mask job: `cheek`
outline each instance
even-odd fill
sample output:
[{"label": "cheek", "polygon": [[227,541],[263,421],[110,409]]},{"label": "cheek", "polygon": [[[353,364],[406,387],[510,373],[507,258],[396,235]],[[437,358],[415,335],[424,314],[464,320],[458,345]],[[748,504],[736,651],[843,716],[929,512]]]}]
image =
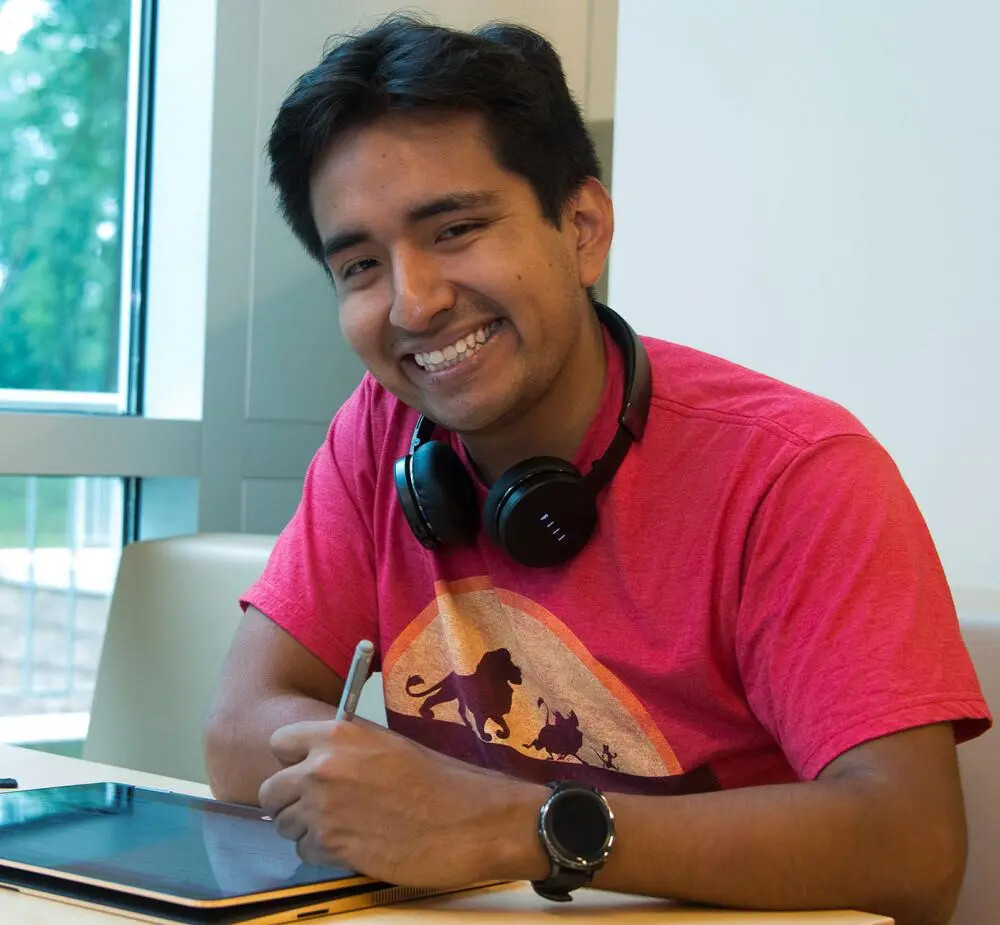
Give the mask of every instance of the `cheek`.
[{"label": "cheek", "polygon": [[382,323],[383,316],[370,301],[360,297],[354,296],[341,301],[339,308],[339,322],[342,333],[349,346],[368,364],[377,360],[381,343]]},{"label": "cheek", "polygon": [[575,270],[559,240],[545,240],[541,241],[542,245],[523,251],[516,265],[516,286],[533,291],[537,297],[547,301],[557,293],[561,294],[566,290],[567,281],[573,278]]}]

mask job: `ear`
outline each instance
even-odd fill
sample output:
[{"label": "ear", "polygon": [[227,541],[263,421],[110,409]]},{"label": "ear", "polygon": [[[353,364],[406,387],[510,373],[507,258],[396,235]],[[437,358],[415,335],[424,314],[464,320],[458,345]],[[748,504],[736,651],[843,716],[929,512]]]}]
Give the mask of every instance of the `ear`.
[{"label": "ear", "polygon": [[604,269],[613,236],[614,220],[612,201],[608,191],[596,177],[588,177],[568,201],[564,221],[569,221],[575,236],[576,257],[580,284],[585,288],[595,284]]}]

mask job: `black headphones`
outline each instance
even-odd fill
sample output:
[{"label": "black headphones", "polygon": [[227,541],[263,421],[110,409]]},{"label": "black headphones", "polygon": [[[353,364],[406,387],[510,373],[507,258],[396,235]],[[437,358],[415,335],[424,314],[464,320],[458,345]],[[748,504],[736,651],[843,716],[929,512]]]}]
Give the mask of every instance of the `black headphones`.
[{"label": "black headphones", "polygon": [[[489,537],[514,560],[529,567],[553,566],[569,560],[585,546],[597,525],[597,494],[612,479],[632,443],[643,435],[651,399],[651,375],[648,357],[635,332],[619,315],[600,303],[593,303],[599,317],[624,355],[625,387],[618,429],[608,448],[584,476],[568,461],[554,457],[533,457],[510,468],[498,478],[485,499],[482,516]],[[457,454],[448,444],[431,439],[436,423],[420,415],[414,429],[409,454],[395,461],[394,479],[399,501],[411,530],[423,546],[430,549],[471,544],[479,528],[479,513],[473,481]]]}]

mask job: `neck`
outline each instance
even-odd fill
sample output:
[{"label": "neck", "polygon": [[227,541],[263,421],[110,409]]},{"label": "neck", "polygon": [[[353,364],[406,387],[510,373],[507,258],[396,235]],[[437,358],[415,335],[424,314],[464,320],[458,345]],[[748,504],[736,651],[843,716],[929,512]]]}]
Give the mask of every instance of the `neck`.
[{"label": "neck", "polygon": [[526,459],[538,456],[553,456],[569,460],[574,456],[599,408],[604,388],[606,372],[602,327],[595,313],[588,312],[580,330],[580,337],[569,359],[550,388],[529,413],[491,432],[462,435],[463,442],[485,481],[490,485],[508,468]]}]

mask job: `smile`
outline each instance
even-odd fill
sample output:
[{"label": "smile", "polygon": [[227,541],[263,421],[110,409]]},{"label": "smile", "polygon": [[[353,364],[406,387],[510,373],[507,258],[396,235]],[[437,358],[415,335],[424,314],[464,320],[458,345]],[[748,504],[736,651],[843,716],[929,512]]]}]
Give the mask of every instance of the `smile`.
[{"label": "smile", "polygon": [[495,320],[440,350],[413,354],[413,358],[417,365],[427,372],[437,372],[459,364],[477,352],[486,343],[491,339],[500,324],[500,320]]}]

